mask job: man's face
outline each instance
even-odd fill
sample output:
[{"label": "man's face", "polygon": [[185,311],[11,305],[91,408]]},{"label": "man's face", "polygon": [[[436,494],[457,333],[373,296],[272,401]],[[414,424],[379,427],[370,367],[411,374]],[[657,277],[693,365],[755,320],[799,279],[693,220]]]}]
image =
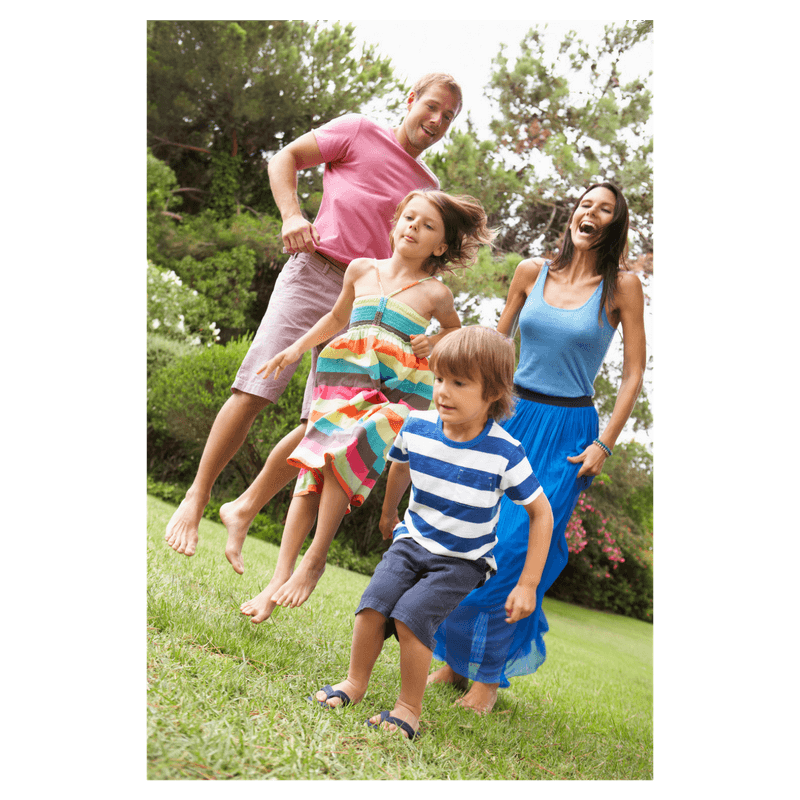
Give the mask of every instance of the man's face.
[{"label": "man's face", "polygon": [[427,88],[418,98],[413,91],[409,94],[407,114],[398,131],[398,139],[406,151],[415,158],[443,137],[459,110],[457,98],[452,91],[442,84],[435,84]]}]

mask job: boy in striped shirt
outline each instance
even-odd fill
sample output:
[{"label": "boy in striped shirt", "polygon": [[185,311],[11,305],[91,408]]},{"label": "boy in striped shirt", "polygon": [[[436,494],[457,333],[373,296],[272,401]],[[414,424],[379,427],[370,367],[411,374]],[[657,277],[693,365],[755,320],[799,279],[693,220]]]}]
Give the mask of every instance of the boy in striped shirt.
[{"label": "boy in striped shirt", "polygon": [[[314,698],[327,708],[361,701],[385,637],[394,632],[401,644],[401,690],[393,711],[384,711],[366,721],[370,726],[402,730],[409,739],[418,732],[421,706],[438,626],[468,593],[488,580],[497,568],[492,552],[496,539],[495,532],[502,494],[525,508],[530,517],[529,549],[522,575],[506,601],[507,622],[512,623],[529,615],[535,609],[537,585],[547,556],[553,523],[551,508],[521,446],[495,421],[513,414],[514,342],[493,330],[470,325],[441,340],[428,361],[435,377],[433,397],[436,410],[410,413],[389,454],[390,465],[380,526],[383,537],[394,541],[376,569],[357,610],[347,679],[335,686],[324,686]],[[410,482],[413,489],[403,522],[398,521],[398,505]]]}]

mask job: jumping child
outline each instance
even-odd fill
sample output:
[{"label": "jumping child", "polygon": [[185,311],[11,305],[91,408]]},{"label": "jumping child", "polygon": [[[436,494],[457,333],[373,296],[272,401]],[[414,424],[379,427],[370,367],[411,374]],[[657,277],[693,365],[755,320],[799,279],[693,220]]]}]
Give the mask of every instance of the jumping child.
[{"label": "jumping child", "polygon": [[[433,395],[436,411],[411,411],[389,453],[390,466],[380,525],[383,538],[394,540],[377,567],[357,609],[347,678],[335,686],[326,685],[313,698],[325,708],[361,702],[386,636],[394,632],[400,643],[401,690],[393,709],[367,719],[369,726],[403,731],[410,740],[416,736],[437,627],[469,592],[489,579],[497,569],[492,552],[497,540],[495,531],[502,495],[524,508],[529,516],[529,547],[522,574],[505,601],[506,621],[510,624],[529,615],[536,607],[536,590],[548,551],[553,522],[550,506],[519,442],[506,433],[497,421],[511,415],[515,352],[512,340],[488,328],[470,326],[453,333],[437,346],[429,361],[435,377]],[[402,524],[398,519],[398,503],[411,482],[412,492]]]},{"label": "jumping child", "polygon": [[[346,269],[342,291],[332,310],[294,344],[277,354],[257,371],[264,378],[278,374],[307,350],[341,331],[349,318],[348,330],[331,341],[318,358],[312,408],[305,437],[286,462],[302,469],[287,516],[275,572],[265,589],[239,608],[257,624],[270,616],[276,605],[295,608],[306,601],[323,573],[330,544],[346,512],[363,503],[386,465],[386,455],[410,410],[429,409],[433,391],[433,378],[426,359],[435,345],[461,326],[450,290],[433,276],[449,266],[469,266],[481,245],[491,242],[494,233],[487,228],[485,210],[472,196],[453,197],[437,190],[412,191],[399,205],[393,220],[391,259],[358,258]],[[317,519],[314,538],[295,572],[294,565],[304,541]],[[442,332],[429,337],[424,334],[432,318],[437,318]]]}]

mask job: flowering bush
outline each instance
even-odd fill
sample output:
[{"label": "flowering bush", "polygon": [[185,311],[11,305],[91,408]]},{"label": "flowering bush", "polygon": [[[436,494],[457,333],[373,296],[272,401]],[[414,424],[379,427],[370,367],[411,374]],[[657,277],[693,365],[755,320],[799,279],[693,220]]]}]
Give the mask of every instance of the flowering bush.
[{"label": "flowering bush", "polygon": [[[608,529],[609,520],[603,516],[590,504],[585,495],[581,495],[566,530],[566,535],[569,552],[578,555],[587,568],[597,577],[610,578],[611,576],[606,566],[615,571],[625,560],[621,549]],[[589,553],[585,552],[587,546],[589,542],[589,536],[584,525],[583,520],[590,514],[593,522],[592,528],[596,542],[604,556],[601,560],[609,564],[598,564],[598,557],[591,558],[592,547]],[[595,564],[589,563],[593,560]]]},{"label": "flowering bush", "polygon": [[581,495],[565,530],[565,536],[570,556],[566,567],[548,592],[560,599],[653,622],[652,479],[651,458],[637,444],[622,445],[615,447],[614,457],[606,462],[607,473],[596,479],[588,490]]},{"label": "flowering bush", "polygon": [[208,319],[208,301],[196,291],[184,286],[179,276],[171,270],[161,270],[149,260],[147,266],[147,327],[148,333],[155,333],[195,345],[204,344],[208,346],[218,341],[220,331],[215,322]]}]

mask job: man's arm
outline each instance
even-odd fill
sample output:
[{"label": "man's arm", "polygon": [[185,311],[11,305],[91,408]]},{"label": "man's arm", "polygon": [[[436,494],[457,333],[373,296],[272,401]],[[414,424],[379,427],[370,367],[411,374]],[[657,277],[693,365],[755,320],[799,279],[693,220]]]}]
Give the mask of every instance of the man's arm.
[{"label": "man's arm", "polygon": [[303,252],[314,253],[319,243],[319,236],[314,225],[303,217],[300,207],[297,192],[297,174],[299,170],[319,165],[324,161],[313,132],[308,132],[287,145],[269,160],[268,171],[271,190],[282,219],[282,238],[285,249],[291,253]]}]

